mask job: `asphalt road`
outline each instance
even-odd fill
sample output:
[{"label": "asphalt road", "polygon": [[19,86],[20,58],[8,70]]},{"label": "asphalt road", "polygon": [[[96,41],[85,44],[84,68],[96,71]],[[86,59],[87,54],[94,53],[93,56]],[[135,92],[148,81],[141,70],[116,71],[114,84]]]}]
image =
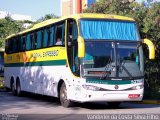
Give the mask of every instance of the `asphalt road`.
[{"label": "asphalt road", "polygon": [[0,120],[14,120],[22,120],[26,119],[35,120],[37,119],[42,120],[85,120],[90,119],[94,120],[99,119],[97,120],[104,119],[108,120],[113,119],[124,119],[122,120],[131,119],[138,119],[142,120],[144,119],[149,120],[151,119],[156,120],[160,119],[160,105],[146,104],[141,104],[131,103],[125,102],[127,103],[122,103],[119,108],[114,109],[109,107],[106,103],[85,103],[77,104],[73,107],[69,108],[65,108],[60,105],[59,100],[55,98],[38,95],[28,94],[26,94],[22,97],[18,97],[14,96],[9,92],[2,92],[1,90],[0,95]]}]

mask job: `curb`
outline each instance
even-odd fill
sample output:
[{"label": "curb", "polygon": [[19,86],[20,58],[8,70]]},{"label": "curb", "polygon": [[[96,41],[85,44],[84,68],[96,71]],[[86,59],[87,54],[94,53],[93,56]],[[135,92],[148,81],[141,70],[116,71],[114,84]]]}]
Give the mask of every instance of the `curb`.
[{"label": "curb", "polygon": [[146,104],[160,104],[160,100],[142,100],[144,101],[137,102],[135,103]]}]

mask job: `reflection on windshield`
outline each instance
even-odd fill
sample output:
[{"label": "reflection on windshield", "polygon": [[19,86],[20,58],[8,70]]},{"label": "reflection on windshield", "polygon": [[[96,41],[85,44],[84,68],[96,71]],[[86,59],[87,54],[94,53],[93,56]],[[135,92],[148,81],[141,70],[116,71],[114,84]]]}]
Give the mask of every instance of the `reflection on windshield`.
[{"label": "reflection on windshield", "polygon": [[142,56],[139,51],[141,50],[143,50],[138,47],[137,48],[138,44],[137,42],[126,42],[128,43],[122,42],[109,42],[103,41],[99,42],[93,41],[87,41],[86,44],[86,52],[84,60],[83,58],[84,76],[94,76],[102,78],[107,77],[115,77],[124,78],[124,77],[132,79],[135,77],[139,77],[143,76],[143,71],[141,70],[140,69],[141,64],[140,59],[142,60]]},{"label": "reflection on windshield", "polygon": [[109,60],[112,60],[113,62],[113,48],[112,43],[106,42],[87,42],[86,45],[86,54],[84,60],[84,62],[87,68],[87,65],[90,69],[89,65],[93,67],[94,68],[98,68],[105,67]]}]

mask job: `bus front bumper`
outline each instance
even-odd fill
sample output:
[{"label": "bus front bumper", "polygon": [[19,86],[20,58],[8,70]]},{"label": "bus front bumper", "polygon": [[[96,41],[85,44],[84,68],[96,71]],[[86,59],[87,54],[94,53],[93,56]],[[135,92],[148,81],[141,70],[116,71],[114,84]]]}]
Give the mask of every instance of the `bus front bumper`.
[{"label": "bus front bumper", "polygon": [[119,100],[119,102],[126,101],[141,101],[143,97],[143,89],[139,90],[125,91],[83,91],[81,95],[80,100],[82,102],[97,102],[104,101],[109,102],[114,101],[118,102]]}]

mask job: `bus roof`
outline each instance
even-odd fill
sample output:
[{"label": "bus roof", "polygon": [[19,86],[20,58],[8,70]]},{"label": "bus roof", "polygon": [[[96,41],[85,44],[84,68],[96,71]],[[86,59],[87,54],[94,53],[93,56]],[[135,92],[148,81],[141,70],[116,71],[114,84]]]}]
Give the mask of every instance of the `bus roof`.
[{"label": "bus roof", "polygon": [[18,35],[24,34],[31,31],[35,30],[39,28],[41,28],[45,26],[47,26],[54,23],[70,18],[72,18],[76,20],[83,18],[89,18],[94,19],[92,18],[99,19],[108,19],[115,20],[113,19],[118,20],[123,20],[130,21],[134,21],[134,19],[132,18],[127,17],[123,16],[109,14],[105,14],[89,13],[84,13],[80,14],[76,14],[68,16],[66,16],[59,18],[54,18],[41,22],[36,24],[31,28],[25,30],[16,34],[13,34],[7,37],[7,39],[11,38]]}]

